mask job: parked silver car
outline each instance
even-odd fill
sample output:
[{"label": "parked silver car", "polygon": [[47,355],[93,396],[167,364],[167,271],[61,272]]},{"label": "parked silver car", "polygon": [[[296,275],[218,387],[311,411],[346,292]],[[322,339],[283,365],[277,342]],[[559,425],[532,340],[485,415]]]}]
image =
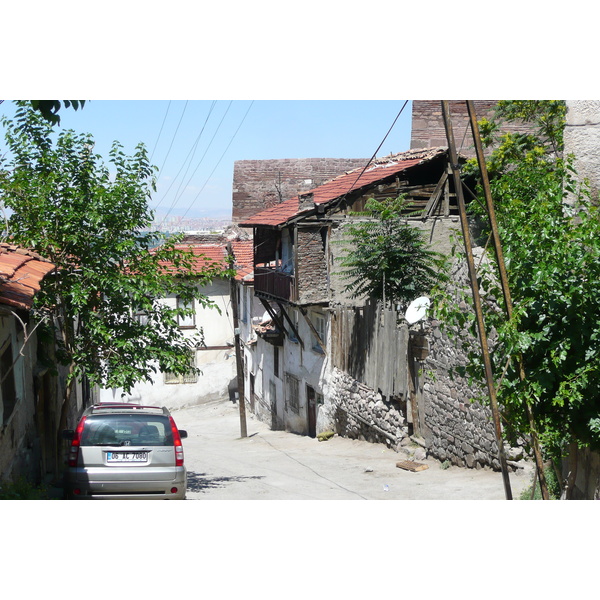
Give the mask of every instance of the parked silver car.
[{"label": "parked silver car", "polygon": [[185,499],[187,480],[182,441],[187,435],[186,431],[178,429],[167,408],[122,404],[111,404],[103,403],[88,408],[83,414],[75,430],[65,430],[62,437],[71,440],[65,475],[65,494],[70,499]]}]

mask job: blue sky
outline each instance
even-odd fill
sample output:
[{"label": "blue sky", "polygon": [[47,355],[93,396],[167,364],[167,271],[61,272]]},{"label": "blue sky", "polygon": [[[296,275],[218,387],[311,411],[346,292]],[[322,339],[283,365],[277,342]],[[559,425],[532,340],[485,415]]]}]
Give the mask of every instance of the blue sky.
[{"label": "blue sky", "polygon": [[[157,191],[150,205],[157,216],[214,217],[230,216],[234,161],[252,159],[309,158],[370,158],[374,154],[405,104],[404,100],[277,100],[218,100],[169,101],[165,100],[88,100],[82,110],[61,109],[61,127],[92,134],[96,142],[96,151],[107,160],[112,141],[118,140],[128,154],[133,153],[137,144],[143,141],[159,171]],[[411,105],[409,101],[379,151],[378,156],[408,150],[410,142]],[[6,101],[0,105],[0,114],[11,114],[14,110],[14,103]]]}]

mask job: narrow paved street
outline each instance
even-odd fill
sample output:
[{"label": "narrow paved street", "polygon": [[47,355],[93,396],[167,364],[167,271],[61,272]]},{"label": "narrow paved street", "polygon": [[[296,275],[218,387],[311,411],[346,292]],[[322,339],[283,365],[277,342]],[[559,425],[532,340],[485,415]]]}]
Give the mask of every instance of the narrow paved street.
[{"label": "narrow paved street", "polygon": [[[195,500],[365,500],[451,500],[504,500],[505,496],[501,474],[488,470],[473,470],[454,467],[442,469],[438,461],[427,459],[418,463],[429,466],[426,470],[412,472],[397,468],[396,463],[406,458],[382,445],[335,437],[323,442],[307,437],[271,429],[247,412],[247,438],[241,438],[238,407],[227,399],[174,411],[173,415],[180,429],[187,429],[189,437],[184,442],[188,479],[188,500]],[[530,484],[531,469],[528,464],[526,469],[510,475],[513,499],[518,499],[522,490]]]}]

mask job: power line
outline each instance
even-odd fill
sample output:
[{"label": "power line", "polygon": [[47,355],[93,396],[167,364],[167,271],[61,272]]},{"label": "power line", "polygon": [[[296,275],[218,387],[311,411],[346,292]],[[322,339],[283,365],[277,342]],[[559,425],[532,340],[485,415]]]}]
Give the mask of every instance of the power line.
[{"label": "power line", "polygon": [[171,103],[171,101],[169,101],[165,115],[158,135],[153,149],[150,157],[150,161],[152,161],[153,156],[162,133],[164,125],[166,121],[169,111]]},{"label": "power line", "polygon": [[213,169],[211,173],[205,182],[203,186],[185,212],[182,216],[183,219],[191,208],[194,202],[195,202],[202,192],[218,166],[224,157],[227,151],[231,145],[244,122],[254,102],[252,100],[243,118],[233,135],[230,141],[224,151],[219,160]]},{"label": "power line", "polygon": [[[232,101],[230,101],[228,106],[218,125],[216,130],[213,135],[204,153],[194,171],[186,183],[186,188],[194,176],[196,172],[202,163],[216,136],[220,129],[223,122],[231,107]],[[178,201],[182,194],[175,197],[169,209],[161,221],[158,227],[159,229],[161,227],[171,213],[177,201]]]},{"label": "power line", "polygon": [[[216,101],[213,101],[210,108],[202,128],[187,156],[175,178],[173,178],[169,187],[160,200],[157,201],[157,203],[165,200],[175,182],[179,176],[186,162],[188,162],[188,166],[185,173],[183,177],[186,176],[192,161],[198,145],[202,135],[214,108],[216,104]],[[176,197],[180,189],[181,189],[181,183],[176,193]],[[169,211],[173,208],[173,204],[169,210]]]},{"label": "power line", "polygon": [[158,177],[160,177],[160,173],[161,174],[171,150],[176,136],[187,108],[188,102],[187,100],[186,102],[178,124],[174,134],[173,135],[170,145],[164,160],[162,166],[159,171]]},{"label": "power line", "polygon": [[[373,155],[369,160],[358,176],[350,186],[347,191],[336,199],[329,212],[330,216],[341,210],[341,204],[354,187],[373,161],[377,155],[377,153],[385,142],[402,113],[406,107],[409,101],[407,99],[404,103],[384,137]],[[320,233],[314,233],[303,245],[298,247],[298,250],[313,242]],[[263,244],[268,242],[266,240],[255,247],[257,248]],[[290,257],[285,266],[292,260]]]}]

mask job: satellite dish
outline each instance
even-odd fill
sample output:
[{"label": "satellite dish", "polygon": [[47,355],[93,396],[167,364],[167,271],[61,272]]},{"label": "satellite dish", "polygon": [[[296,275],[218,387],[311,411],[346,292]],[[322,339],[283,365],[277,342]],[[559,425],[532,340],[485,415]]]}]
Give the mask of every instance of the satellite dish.
[{"label": "satellite dish", "polygon": [[431,303],[430,299],[426,297],[419,297],[411,302],[406,311],[405,316],[405,320],[411,325],[419,321],[425,317],[428,309]]}]

